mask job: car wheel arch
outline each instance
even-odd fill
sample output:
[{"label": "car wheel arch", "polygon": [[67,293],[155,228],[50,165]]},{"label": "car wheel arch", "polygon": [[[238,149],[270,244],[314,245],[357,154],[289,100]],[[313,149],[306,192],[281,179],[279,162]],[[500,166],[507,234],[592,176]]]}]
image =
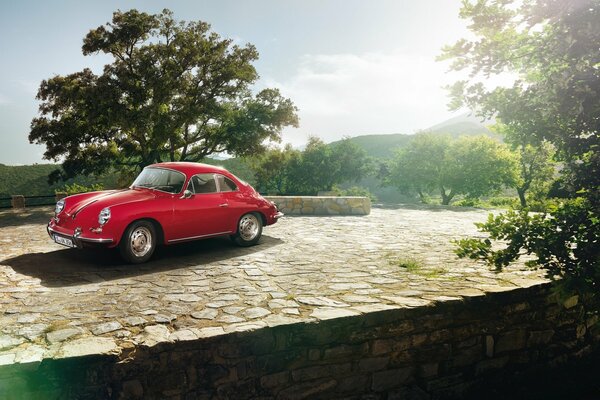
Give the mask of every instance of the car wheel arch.
[{"label": "car wheel arch", "polygon": [[259,215],[261,218],[261,219],[263,226],[266,226],[267,224],[267,218],[265,214],[263,212],[259,211],[255,211],[255,213]]},{"label": "car wheel arch", "polygon": [[128,224],[126,225],[121,234],[119,241],[119,243],[124,239],[125,234],[131,225],[137,222],[142,221],[147,221],[151,223],[154,227],[156,231],[157,235],[157,244],[165,245],[165,240],[164,231],[162,226],[156,219],[148,217],[140,217],[142,218],[137,218],[133,220]]}]

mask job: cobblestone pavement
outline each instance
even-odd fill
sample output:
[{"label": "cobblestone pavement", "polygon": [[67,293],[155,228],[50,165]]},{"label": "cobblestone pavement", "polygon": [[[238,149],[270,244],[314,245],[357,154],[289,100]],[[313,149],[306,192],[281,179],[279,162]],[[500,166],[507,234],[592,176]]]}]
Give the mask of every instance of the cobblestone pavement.
[{"label": "cobblestone pavement", "polygon": [[[481,296],[490,291],[505,291],[541,283],[541,273],[513,265],[500,274],[472,261],[456,259],[450,240],[479,234],[472,223],[486,219],[488,211],[436,208],[403,207],[395,209],[373,209],[369,216],[351,217],[286,217],[264,230],[259,246],[239,249],[224,237],[160,248],[151,262],[141,265],[124,265],[116,251],[87,251],[67,249],[53,243],[46,234],[45,225],[51,214],[48,209],[32,209],[20,212],[8,211],[0,214],[0,365],[91,353],[116,352],[142,343],[148,345],[161,341],[187,340],[274,325],[339,317],[398,307],[419,307],[438,301],[460,301],[461,297]],[[407,258],[418,261],[407,267],[398,265]]]}]

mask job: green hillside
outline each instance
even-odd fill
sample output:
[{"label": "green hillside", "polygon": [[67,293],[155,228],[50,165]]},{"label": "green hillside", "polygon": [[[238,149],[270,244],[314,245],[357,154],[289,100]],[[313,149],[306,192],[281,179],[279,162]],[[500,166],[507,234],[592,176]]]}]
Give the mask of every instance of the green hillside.
[{"label": "green hillside", "polygon": [[[105,174],[101,176],[79,176],[74,179],[49,185],[48,182],[48,175],[54,170],[61,166],[57,164],[39,164],[19,166],[8,166],[0,163],[0,199],[14,195],[34,196],[49,195],[54,194],[55,190],[62,188],[67,184],[77,183],[86,186],[99,183],[103,185],[106,189],[118,187],[117,178],[117,174],[111,173]],[[222,166],[230,171],[240,178],[252,184],[254,180],[252,173],[242,160],[236,159],[216,160],[210,159],[206,159],[202,161],[209,164]]]},{"label": "green hillside", "polygon": [[[378,135],[363,135],[350,138],[350,140],[365,150],[369,156],[376,158],[391,158],[395,150],[408,144],[413,135],[403,134],[382,134]],[[419,132],[427,132],[451,135],[455,137],[464,135],[471,136],[483,135],[496,136],[482,124],[465,118],[463,119],[454,119]],[[338,141],[330,143],[334,146]]]},{"label": "green hillside", "polygon": [[37,196],[54,194],[55,190],[62,188],[67,184],[77,183],[85,186],[89,186],[93,183],[101,183],[104,187],[109,188],[116,187],[117,176],[113,174],[107,174],[100,177],[79,177],[63,182],[56,183],[52,185],[48,185],[48,175],[60,166],[56,164],[39,164],[20,166],[9,166],[0,164],[0,197],[6,197],[13,195]]}]

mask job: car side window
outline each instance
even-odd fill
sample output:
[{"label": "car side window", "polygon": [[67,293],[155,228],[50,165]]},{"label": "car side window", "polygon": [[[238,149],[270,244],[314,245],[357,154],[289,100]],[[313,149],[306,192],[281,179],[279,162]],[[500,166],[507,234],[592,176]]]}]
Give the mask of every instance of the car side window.
[{"label": "car side window", "polygon": [[190,190],[197,194],[213,193],[217,193],[217,188],[215,179],[213,174],[197,174],[199,175],[194,175],[190,181],[191,182],[191,186]]},{"label": "car side window", "polygon": [[216,175],[219,186],[220,192],[230,192],[235,191],[238,189],[236,184],[230,179],[222,175],[216,174],[218,175]]}]

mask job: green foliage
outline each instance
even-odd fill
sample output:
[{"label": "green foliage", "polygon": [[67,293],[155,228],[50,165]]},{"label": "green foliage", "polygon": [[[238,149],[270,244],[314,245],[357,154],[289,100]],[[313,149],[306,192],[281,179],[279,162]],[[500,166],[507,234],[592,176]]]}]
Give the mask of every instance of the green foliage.
[{"label": "green foliage", "polygon": [[366,188],[358,186],[352,186],[347,188],[343,188],[337,185],[332,186],[332,191],[338,196],[348,196],[369,197],[372,203],[378,201],[377,197]]},{"label": "green foliage", "polygon": [[528,207],[528,201],[534,203],[536,209],[542,209],[546,201],[547,195],[556,172],[557,166],[553,159],[555,153],[555,149],[553,145],[547,141],[543,141],[539,142],[535,140],[531,141],[533,143],[522,143],[519,135],[512,131],[511,127],[499,123],[492,127],[493,131],[503,135],[510,144],[511,142],[519,167],[519,172],[516,179],[515,186],[520,202],[521,207]]},{"label": "green foliage", "polygon": [[290,145],[282,149],[271,149],[262,155],[255,157],[250,164],[255,174],[258,190],[262,192],[281,194],[315,195],[320,191],[331,191],[334,185],[346,182],[355,182],[366,176],[371,170],[371,162],[364,151],[347,139],[339,142],[335,145],[328,145],[316,137],[311,137],[304,151],[293,150]]},{"label": "green foliage", "polygon": [[510,208],[516,207],[518,203],[518,199],[516,199],[513,197],[504,197],[498,196],[496,197],[492,197],[486,200],[488,204],[493,207]]},{"label": "green foliage", "polygon": [[294,149],[288,144],[283,149],[275,148],[270,149],[260,155],[250,159],[250,167],[254,173],[257,190],[262,193],[275,194],[281,194],[288,193],[290,185],[289,178],[289,172],[288,168],[292,158],[296,158],[300,157],[300,152]]},{"label": "green foliage", "polygon": [[257,81],[258,75],[252,63],[258,59],[258,53],[253,45],[239,46],[210,30],[210,25],[202,21],[184,22],[175,21],[169,10],[153,15],[135,10],[114,12],[112,22],[90,31],[84,39],[82,50],[84,55],[103,53],[112,57],[112,62],[104,66],[103,74],[97,75],[88,69],[65,76],[57,75],[41,83],[37,96],[40,101],[40,116],[32,120],[30,142],[46,145],[45,158],[55,160],[64,157],[63,170],[53,174],[52,179],[67,178],[81,174],[102,173],[115,166],[129,173],[152,163],[164,161],[199,161],[213,153],[226,152],[236,156],[252,155],[263,151],[264,141],[279,141],[282,127],[298,124],[296,108],[290,100],[282,97],[277,89],[264,89],[254,95],[250,89]]},{"label": "green foliage", "polygon": [[[48,175],[61,166],[53,164],[39,164],[23,166],[8,166],[0,164],[0,197],[7,197],[11,195],[23,195],[28,196],[49,195],[60,189],[64,184],[60,185],[56,183],[52,184],[48,184]],[[119,187],[117,181],[115,173],[108,173],[103,175],[86,177],[78,176],[65,182],[67,184],[72,184],[76,183],[85,186],[90,186],[94,184],[99,184],[107,188],[114,188]]]},{"label": "green foliage", "polygon": [[254,175],[250,166],[250,162],[248,158],[230,158],[221,160],[209,158],[205,158],[200,162],[212,165],[220,166],[226,169],[235,175],[239,178],[252,185],[256,183]]},{"label": "green foliage", "polygon": [[289,164],[289,193],[305,195],[314,195],[321,191],[332,191],[333,185],[345,182],[356,182],[369,173],[371,169],[371,163],[365,152],[348,139],[343,140],[335,145],[327,145],[318,138],[311,137],[300,157],[292,157]]},{"label": "green foliage", "polygon": [[103,184],[94,184],[87,186],[81,185],[77,183],[71,184],[66,184],[63,188],[56,190],[57,193],[62,192],[66,193],[70,195],[88,192],[95,191],[100,191],[104,189]]},{"label": "green foliage", "polygon": [[506,146],[484,136],[453,139],[449,136],[445,136],[423,133],[415,136],[408,146],[398,151],[396,156],[389,165],[387,174],[384,178],[386,183],[397,188],[402,192],[413,192],[418,194],[422,202],[426,203],[429,195],[437,191],[442,196],[442,204],[448,205],[456,195],[463,195],[472,200],[498,191],[504,186],[512,185],[515,178],[515,161]]},{"label": "green foliage", "polygon": [[[459,248],[455,252],[461,257],[467,257],[484,260],[499,269],[507,265],[523,254],[532,254],[536,257],[526,263],[532,267],[542,265],[546,270],[548,276],[552,278],[566,278],[565,283],[571,288],[578,290],[588,290],[596,286],[600,278],[600,254],[597,243],[600,236],[600,219],[591,211],[588,199],[580,198],[565,200],[548,214],[542,213],[537,214],[528,212],[528,210],[512,211],[496,216],[490,215],[487,222],[477,225],[480,230],[489,233],[489,239],[465,239],[458,241]],[[506,241],[507,245],[502,249],[493,251],[492,246],[494,240]]]},{"label": "green foliage", "polygon": [[[550,207],[547,214],[529,214],[526,209],[491,218],[479,228],[490,234],[490,239],[460,241],[459,256],[486,260],[500,269],[524,254],[534,255],[536,259],[528,265],[539,265],[546,270],[549,277],[562,277],[562,285],[595,295],[600,284],[600,147],[599,129],[600,111],[600,70],[598,62],[600,58],[600,4],[599,0],[565,1],[526,0],[522,1],[498,0],[492,1],[463,2],[461,17],[470,20],[469,28],[474,35],[473,41],[462,40],[446,48],[443,58],[453,59],[453,69],[467,71],[471,79],[458,82],[452,87],[452,106],[456,108],[466,105],[484,116],[496,115],[506,128],[512,143],[538,146],[546,140],[555,147],[557,160],[562,162],[559,193],[567,198]],[[511,87],[487,89],[479,78],[507,71],[516,75],[517,79]],[[503,249],[493,250],[492,240],[503,240],[506,244]],[[531,156],[524,146],[523,158]]]},{"label": "green foliage", "polygon": [[481,204],[481,203],[478,198],[467,197],[458,201],[454,204],[455,206],[464,207],[475,207]]}]

